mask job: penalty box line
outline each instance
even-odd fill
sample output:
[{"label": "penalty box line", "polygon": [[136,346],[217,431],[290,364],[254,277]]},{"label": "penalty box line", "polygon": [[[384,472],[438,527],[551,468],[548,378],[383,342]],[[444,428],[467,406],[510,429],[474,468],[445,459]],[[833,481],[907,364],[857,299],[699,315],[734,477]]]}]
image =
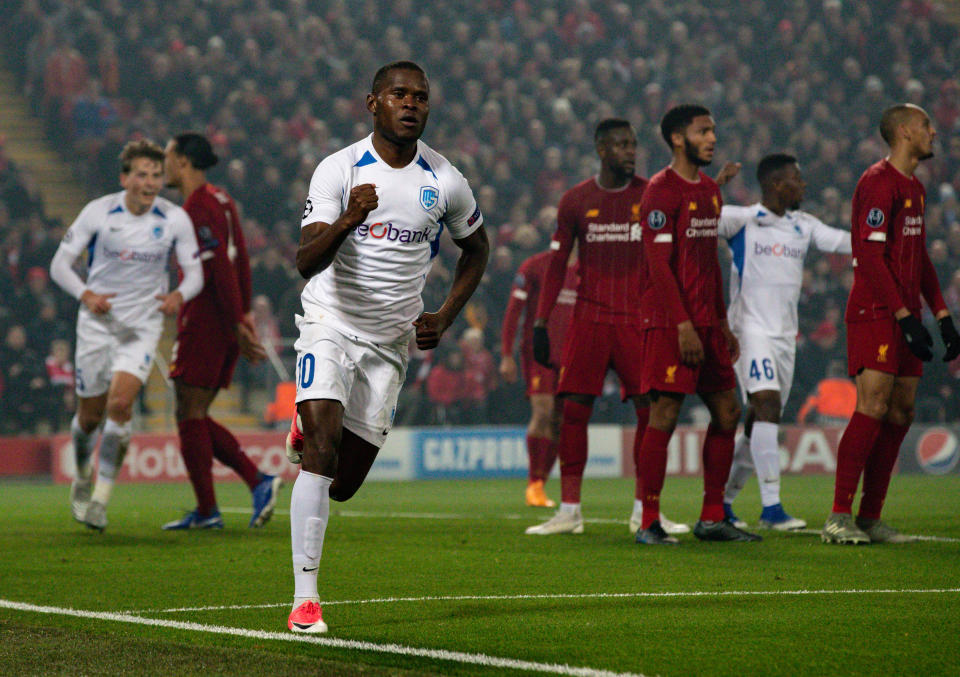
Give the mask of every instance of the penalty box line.
[{"label": "penalty box line", "polygon": [[[939,588],[935,589],[849,589],[740,591],[686,591],[664,592],[602,593],[570,593],[514,595],[465,595],[374,598],[357,600],[321,601],[321,606],[436,602],[459,601],[517,601],[603,599],[647,598],[734,597],[814,596],[818,595],[917,594],[941,594],[960,593],[960,588]],[[205,611],[245,610],[290,607],[290,602],[261,604],[187,607],[118,612],[123,615],[146,613],[179,613]]]},{"label": "penalty box line", "polygon": [[299,642],[333,648],[408,656],[488,667],[552,673],[577,677],[645,677],[636,673],[620,673],[606,670],[557,664],[545,663],[456,651],[410,647],[397,644],[381,644],[364,641],[264,631],[217,625],[208,625],[192,622],[157,619],[112,612],[103,612],[37,605],[0,599],[0,607],[18,611],[124,623],[254,639]]}]

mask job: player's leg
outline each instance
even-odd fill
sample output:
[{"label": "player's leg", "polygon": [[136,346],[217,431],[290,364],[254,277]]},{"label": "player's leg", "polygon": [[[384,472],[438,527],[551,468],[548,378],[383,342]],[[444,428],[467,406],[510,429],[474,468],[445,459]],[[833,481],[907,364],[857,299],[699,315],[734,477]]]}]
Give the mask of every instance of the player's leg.
[{"label": "player's leg", "polygon": [[544,484],[550,472],[556,453],[556,444],[554,422],[554,404],[555,398],[553,393],[531,392],[529,399],[531,407],[531,418],[528,425],[526,439],[529,464],[528,483],[525,493],[526,504],[531,506],[546,507],[555,507],[555,503],[547,497],[544,491]]},{"label": "player's leg", "polygon": [[93,486],[92,473],[92,456],[98,440],[98,429],[103,420],[106,408],[107,393],[92,397],[77,397],[77,410],[71,422],[71,436],[73,445],[76,475],[71,485],[70,501],[72,514],[75,520],[82,522],[85,516],[91,499]]},{"label": "player's leg", "polygon": [[635,536],[637,543],[662,545],[678,543],[677,539],[667,534],[660,521],[660,497],[665,479],[668,444],[677,423],[681,406],[685,396],[683,393],[664,391],[654,389],[649,392],[650,404],[648,424],[644,432],[637,458],[642,489],[640,527]]},{"label": "player's leg", "polygon": [[324,536],[329,516],[330,487],[336,473],[343,428],[343,406],[338,400],[318,399],[298,402],[298,411],[303,428],[304,444],[301,470],[291,492],[291,541],[295,586],[293,609],[288,620],[288,628],[296,632],[325,632],[327,628],[322,619],[317,588],[317,578]]},{"label": "player's leg", "polygon": [[747,528],[747,523],[735,514],[732,507],[733,502],[745,485],[748,479],[754,474],[755,468],[750,447],[752,428],[755,414],[753,407],[748,404],[744,418],[744,432],[735,438],[733,459],[729,476],[724,491],[724,508],[725,518],[739,528]]},{"label": "player's leg", "polygon": [[887,414],[892,395],[895,378],[892,374],[867,368],[856,375],[857,399],[856,409],[841,438],[838,448],[834,498],[832,510],[822,532],[822,541],[830,543],[864,544],[869,542],[869,537],[855,525],[851,515],[853,502],[861,474],[881,432],[883,420]]},{"label": "player's leg", "polygon": [[346,501],[353,497],[363,483],[377,456],[380,448],[344,426],[342,433],[338,457],[339,461],[335,475],[329,491],[330,499],[340,502]]},{"label": "player's leg", "polygon": [[806,523],[787,514],[782,507],[780,495],[780,458],[778,437],[781,407],[780,390],[763,390],[751,394],[750,399],[755,415],[750,442],[750,451],[756,470],[761,497],[762,511],[759,522],[760,526],[784,531],[804,528]]},{"label": "player's leg", "polygon": [[915,538],[901,534],[880,521],[880,517],[893,469],[897,460],[902,442],[914,418],[914,406],[920,377],[896,377],[894,381],[888,410],[882,422],[879,434],[864,468],[862,496],[856,520],[856,525],[869,536],[872,542],[912,542]]},{"label": "player's leg", "polygon": [[114,371],[107,395],[106,418],[101,438],[97,478],[90,503],[83,521],[89,527],[102,531],[107,526],[106,509],[109,502],[116,476],[121,466],[129,444],[131,432],[132,407],[142,385],[141,377],[125,371]]}]

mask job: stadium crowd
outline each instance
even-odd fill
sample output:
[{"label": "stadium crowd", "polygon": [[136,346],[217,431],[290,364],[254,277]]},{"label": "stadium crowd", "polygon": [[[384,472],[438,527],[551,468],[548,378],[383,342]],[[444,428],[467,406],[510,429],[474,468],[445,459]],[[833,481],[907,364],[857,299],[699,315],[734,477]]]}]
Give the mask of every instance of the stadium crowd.
[{"label": "stadium crowd", "polygon": [[[564,189],[597,171],[591,131],[602,117],[626,117],[639,132],[638,173],[648,177],[669,158],[655,126],[666,109],[683,100],[709,105],[718,123],[718,159],[743,162],[743,172],[723,189],[727,203],[750,204],[760,197],[753,170],[767,152],[788,151],[799,157],[808,186],[804,208],[831,225],[849,229],[850,200],[860,172],[886,153],[876,128],[880,111],[892,102],[911,101],[929,110],[939,131],[935,158],[917,171],[928,191],[926,222],[930,252],[952,313],[960,312],[960,140],[960,33],[936,3],[920,0],[844,3],[839,0],[792,0],[775,13],[761,0],[711,2],[483,0],[471,3],[418,4],[410,0],[308,3],[303,0],[223,0],[123,3],[119,0],[22,1],[7,17],[2,40],[6,61],[64,158],[73,163],[92,195],[117,190],[117,154],[125,141],[140,136],[164,142],[175,133],[192,128],[209,135],[224,163],[210,175],[239,201],[253,268],[253,287],[264,323],[278,322],[281,337],[292,339],[302,284],[293,265],[299,218],[311,175],[320,158],[370,132],[366,76],[391,59],[416,59],[430,75],[434,111],[424,139],[464,172],[477,194],[492,241],[492,256],[484,282],[441,350],[413,356],[398,416],[400,423],[521,422],[526,416],[522,387],[498,383],[494,355],[513,274],[522,261],[545,248],[555,226],[556,204]],[[3,426],[7,431],[33,425],[32,403],[70,397],[62,385],[69,362],[51,340],[72,341],[74,304],[51,289],[46,269],[64,227],[45,218],[34,182],[4,159],[0,148],[0,322],[2,329]],[[798,378],[784,419],[789,422],[818,382],[844,368],[845,344],[842,314],[853,275],[848,257],[810,254],[800,309]],[[941,421],[960,408],[960,361],[922,380],[917,420]],[[423,292],[427,307],[436,306],[449,286],[457,251],[446,238]],[[596,414],[614,421],[630,415],[612,383]]]}]

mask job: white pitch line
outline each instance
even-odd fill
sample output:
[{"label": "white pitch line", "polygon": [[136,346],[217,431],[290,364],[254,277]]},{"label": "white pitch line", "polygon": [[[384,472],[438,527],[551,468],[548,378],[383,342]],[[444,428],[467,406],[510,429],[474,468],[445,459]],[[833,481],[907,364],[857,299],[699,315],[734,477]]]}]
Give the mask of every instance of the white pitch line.
[{"label": "white pitch line", "polygon": [[395,644],[380,644],[371,642],[286,633],[270,632],[225,626],[156,619],[111,612],[101,612],[37,605],[0,599],[0,607],[19,611],[75,617],[224,635],[229,635],[255,639],[300,642],[335,648],[419,657],[487,667],[543,672],[578,677],[645,677],[636,673],[623,673],[591,668],[538,662],[492,656],[484,654],[412,647]]},{"label": "white pitch line", "polygon": [[[332,512],[334,516],[353,518],[400,519],[445,520],[488,520],[492,519],[534,521],[537,517],[523,514],[496,514],[422,513],[412,512],[382,511],[384,512],[343,510]],[[960,543],[960,538],[922,535],[912,535],[919,541],[955,543]],[[628,524],[628,520],[605,518],[584,518],[584,523],[603,524]],[[219,510],[224,513],[250,514],[250,508],[230,507],[223,507]],[[813,535],[819,535],[821,530],[811,529],[792,530],[790,533]],[[277,509],[273,514],[282,515],[288,515],[290,511]]]},{"label": "white pitch line", "polygon": [[[943,588],[939,589],[914,589],[788,590],[750,591],[693,591],[614,593],[569,593],[514,595],[466,595],[376,598],[356,600],[322,601],[321,606],[401,603],[406,602],[419,603],[437,601],[498,601],[521,600],[649,598],[725,597],[746,596],[802,596],[825,595],[878,594],[933,594],[960,593],[960,588]],[[291,602],[245,605],[186,607],[119,612],[123,614],[192,612],[275,608],[289,606]]]}]

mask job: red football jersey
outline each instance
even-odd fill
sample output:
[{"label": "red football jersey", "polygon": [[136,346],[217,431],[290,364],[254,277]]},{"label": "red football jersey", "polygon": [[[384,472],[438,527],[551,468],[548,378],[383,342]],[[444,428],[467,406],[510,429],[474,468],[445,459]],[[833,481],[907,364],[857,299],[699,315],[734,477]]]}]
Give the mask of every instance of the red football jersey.
[{"label": "red football jersey", "polygon": [[935,313],[945,308],[936,275],[926,249],[924,216],[925,188],[915,176],[907,177],[885,159],[869,167],[860,178],[853,198],[851,235],[853,251],[854,281],[849,297],[845,317],[848,322],[889,317],[904,306],[915,315],[921,314],[921,293]]},{"label": "red football jersey", "polygon": [[[594,322],[640,324],[638,312],[641,293],[639,264],[642,246],[640,216],[640,205],[647,183],[645,179],[635,176],[624,188],[612,190],[601,188],[594,177],[577,184],[563,195],[558,206],[558,226],[551,243],[553,271],[565,264],[575,241],[577,242],[580,280],[577,289],[576,313],[578,318]],[[548,280],[537,310],[536,317],[548,317],[555,303],[559,286],[555,290]]]},{"label": "red football jersey", "polygon": [[[541,292],[551,257],[551,252],[542,252],[529,257],[519,267],[515,277],[503,323],[501,339],[501,350],[504,355],[512,354],[519,317],[522,312],[523,322],[520,350],[522,358],[527,363],[533,362],[532,336],[534,322]],[[548,321],[547,327],[551,348],[551,361],[558,363],[572,315],[576,297],[576,287],[578,279],[578,262],[567,266],[564,282]]]},{"label": "red football jersey", "polygon": [[645,327],[673,327],[689,319],[696,327],[717,326],[726,315],[722,289],[722,278],[718,258],[718,226],[722,203],[719,187],[710,177],[700,171],[698,182],[689,182],[668,167],[652,177],[643,196],[641,211],[643,231],[642,289],[641,313]]},{"label": "red football jersey", "polygon": [[182,307],[178,319],[178,330],[183,331],[190,322],[221,322],[226,336],[233,336],[233,328],[251,308],[251,280],[249,260],[235,203],[225,191],[207,182],[194,191],[183,204],[194,225],[199,248],[199,255],[203,263],[205,283],[201,293]]}]

